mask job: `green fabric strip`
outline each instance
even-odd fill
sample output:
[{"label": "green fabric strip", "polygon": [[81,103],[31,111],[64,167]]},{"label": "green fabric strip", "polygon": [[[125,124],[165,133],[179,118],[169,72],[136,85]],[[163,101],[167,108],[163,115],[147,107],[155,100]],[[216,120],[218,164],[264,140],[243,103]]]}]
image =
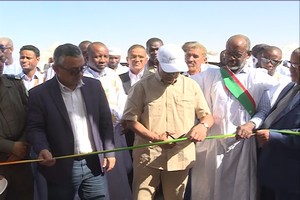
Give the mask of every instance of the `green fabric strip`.
[{"label": "green fabric strip", "polygon": [[[113,152],[136,149],[139,148],[143,148],[155,145],[160,145],[174,143],[189,140],[187,137],[182,137],[184,138],[180,138],[173,140],[165,141],[150,143],[134,146],[124,147],[108,150],[98,151],[89,153],[81,154],[77,154],[61,156],[55,157],[56,160],[60,159],[73,158],[81,156],[93,155],[106,153]],[[41,159],[34,159],[30,160],[26,160],[7,162],[0,162],[0,166],[17,164],[30,163],[39,162],[44,160]],[[230,138],[235,137],[236,133],[231,133],[233,134],[218,135],[208,136],[204,139],[219,139]],[[270,129],[270,131],[274,131],[280,133],[290,135],[300,136],[300,132],[287,130],[276,130]]]},{"label": "green fabric strip", "polygon": [[278,130],[270,129],[270,131],[272,131],[284,134],[293,135],[300,136],[300,132],[288,130]]},{"label": "green fabric strip", "polygon": [[241,87],[241,83],[236,79],[233,78],[233,74],[232,76],[225,68],[220,68],[220,71],[225,85],[235,98],[240,102],[250,115],[252,117],[255,111],[255,104],[253,104],[252,96]]}]

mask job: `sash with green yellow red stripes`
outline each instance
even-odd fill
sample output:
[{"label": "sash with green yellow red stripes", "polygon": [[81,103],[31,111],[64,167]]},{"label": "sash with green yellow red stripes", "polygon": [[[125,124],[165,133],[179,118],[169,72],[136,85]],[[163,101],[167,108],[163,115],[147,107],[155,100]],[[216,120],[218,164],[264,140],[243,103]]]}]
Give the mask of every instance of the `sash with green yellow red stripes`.
[{"label": "sash with green yellow red stripes", "polygon": [[220,68],[220,71],[226,87],[239,102],[240,102],[250,115],[251,117],[255,112],[256,105],[254,100],[250,93],[248,91],[237,78],[232,71],[227,68],[229,67],[222,67],[224,68]]}]

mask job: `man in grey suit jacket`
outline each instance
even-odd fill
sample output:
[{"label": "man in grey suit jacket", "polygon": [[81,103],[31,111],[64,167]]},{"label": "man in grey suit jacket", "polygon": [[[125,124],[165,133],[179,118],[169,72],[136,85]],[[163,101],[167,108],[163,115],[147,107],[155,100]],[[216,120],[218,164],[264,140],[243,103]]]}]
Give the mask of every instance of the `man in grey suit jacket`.
[{"label": "man in grey suit jacket", "polygon": [[40,163],[40,169],[47,181],[48,191],[48,200],[54,199],[73,200],[77,190],[80,198],[85,199],[109,199],[105,171],[109,171],[114,167],[115,161],[114,153],[110,153],[56,160],[55,157],[58,156],[87,153],[94,151],[114,149],[113,130],[111,114],[105,94],[101,84],[98,80],[91,79],[83,76],[85,62],[81,52],[77,46],[70,44],[64,44],[56,48],[54,52],[54,61],[53,68],[56,73],[55,77],[43,84],[29,91],[29,104],[26,128],[28,140],[37,154],[39,159],[44,159]]}]

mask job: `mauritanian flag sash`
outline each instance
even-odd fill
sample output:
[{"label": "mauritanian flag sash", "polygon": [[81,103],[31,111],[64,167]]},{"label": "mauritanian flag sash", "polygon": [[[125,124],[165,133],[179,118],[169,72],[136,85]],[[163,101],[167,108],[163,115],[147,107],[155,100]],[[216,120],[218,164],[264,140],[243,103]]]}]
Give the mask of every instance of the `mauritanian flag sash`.
[{"label": "mauritanian flag sash", "polygon": [[256,106],[255,102],[253,98],[248,91],[237,78],[232,71],[227,68],[229,67],[223,67],[225,68],[220,68],[220,71],[226,87],[239,102],[240,102],[250,115],[251,116],[254,114]]}]

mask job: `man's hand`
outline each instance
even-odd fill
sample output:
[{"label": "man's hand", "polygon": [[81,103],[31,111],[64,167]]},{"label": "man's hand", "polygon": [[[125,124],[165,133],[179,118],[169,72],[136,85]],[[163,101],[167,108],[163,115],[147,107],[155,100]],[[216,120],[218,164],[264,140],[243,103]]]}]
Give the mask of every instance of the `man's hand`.
[{"label": "man's hand", "polygon": [[51,152],[49,150],[45,149],[41,151],[40,152],[38,158],[38,159],[42,159],[44,160],[39,163],[46,166],[52,166],[54,165],[56,161],[53,157]]},{"label": "man's hand", "polygon": [[116,161],[115,157],[106,157],[105,159],[104,157],[104,162],[102,167],[106,169],[107,173],[108,172],[114,168]]},{"label": "man's hand", "polygon": [[170,140],[173,138],[169,138],[168,140],[168,135],[169,137],[170,133],[166,132],[159,134],[155,132],[153,133],[152,131],[151,134],[152,138],[149,140],[152,142],[158,142]]},{"label": "man's hand", "polygon": [[262,146],[270,140],[270,131],[267,129],[263,129],[261,130],[257,130],[256,132],[256,136],[257,140],[260,145],[261,146]]},{"label": "man's hand", "polygon": [[204,140],[207,135],[207,130],[208,130],[204,125],[199,123],[195,126],[187,133],[187,137],[194,142],[200,142]]},{"label": "man's hand", "polygon": [[253,130],[255,127],[254,123],[250,122],[248,122],[244,124],[237,127],[236,132],[236,139],[248,139],[252,136],[254,135]]},{"label": "man's hand", "polygon": [[12,148],[12,153],[14,156],[12,157],[16,157],[20,158],[18,160],[22,159],[27,155],[28,151],[28,147],[29,147],[28,143],[20,141],[16,141],[18,142],[14,142],[13,149]]},{"label": "man's hand", "polygon": [[8,157],[7,162],[19,161],[23,159],[13,154],[12,154]]},{"label": "man's hand", "polygon": [[[163,133],[158,135],[158,139],[159,137],[158,141],[167,141],[177,139],[172,136],[176,134],[175,133],[171,133],[166,131],[166,132]],[[170,149],[172,148],[177,144],[175,143],[170,142],[170,143],[159,145],[160,147],[166,149]]]}]

